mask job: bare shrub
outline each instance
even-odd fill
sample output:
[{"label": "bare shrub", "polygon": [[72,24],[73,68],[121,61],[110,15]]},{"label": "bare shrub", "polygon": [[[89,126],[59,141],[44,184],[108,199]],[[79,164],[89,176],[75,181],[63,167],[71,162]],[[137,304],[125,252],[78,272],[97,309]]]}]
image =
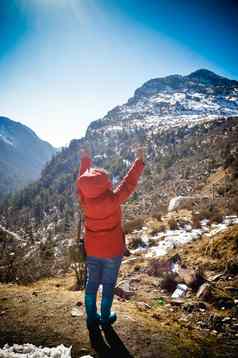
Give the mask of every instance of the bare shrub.
[{"label": "bare shrub", "polygon": [[161,232],[164,232],[166,229],[166,227],[164,223],[156,221],[150,221],[148,224],[148,233],[153,236]]},{"label": "bare shrub", "polygon": [[178,229],[178,225],[176,219],[174,218],[170,218],[168,222],[168,225],[170,230],[174,230]]},{"label": "bare shrub", "polygon": [[212,213],[210,217],[210,219],[209,217],[211,223],[217,223],[217,224],[222,222],[223,220],[223,216],[221,212],[217,211],[216,211]]},{"label": "bare shrub", "polygon": [[162,219],[162,214],[159,212],[155,210],[154,209],[151,213],[151,216],[152,218],[158,220],[156,221],[161,221]]},{"label": "bare shrub", "polygon": [[144,247],[146,246],[141,237],[139,236],[134,236],[131,240],[129,244],[128,243],[128,248],[134,250],[132,249],[136,249],[140,247]]},{"label": "bare shrub", "polygon": [[199,226],[198,222],[204,219],[208,219],[211,223],[221,223],[223,219],[224,212],[224,208],[222,207],[218,207],[218,203],[217,206],[213,205],[207,208],[201,208],[199,212],[195,213],[193,216],[194,223],[194,227],[195,227],[197,223]]},{"label": "bare shrub", "polygon": [[231,213],[234,214],[238,214],[238,198],[232,198],[229,202],[229,208]]},{"label": "bare shrub", "polygon": [[133,232],[134,230],[138,230],[142,228],[144,224],[144,219],[143,217],[139,217],[133,220],[127,221],[124,225],[124,230],[125,234],[129,234]]},{"label": "bare shrub", "polygon": [[192,227],[195,229],[200,229],[201,227],[200,217],[199,214],[193,214],[192,217]]},{"label": "bare shrub", "polygon": [[85,265],[86,257],[86,253],[84,244],[83,233],[83,220],[84,220],[82,211],[80,209],[78,212],[76,234],[70,247],[69,248],[68,252],[72,269],[74,270],[76,278],[76,282],[73,288],[75,290],[85,289],[86,279],[86,263]]}]

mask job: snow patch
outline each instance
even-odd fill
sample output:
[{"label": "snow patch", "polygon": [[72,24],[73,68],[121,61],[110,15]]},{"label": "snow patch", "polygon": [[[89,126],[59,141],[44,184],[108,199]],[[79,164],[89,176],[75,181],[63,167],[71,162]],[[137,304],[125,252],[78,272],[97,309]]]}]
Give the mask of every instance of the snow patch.
[{"label": "snow patch", "polygon": [[31,344],[27,343],[22,345],[14,344],[13,346],[9,346],[7,343],[3,348],[4,349],[0,349],[0,357],[3,358],[71,358],[71,347],[67,348],[62,344],[56,347],[51,348],[45,347],[46,348],[41,347],[37,347]]},{"label": "snow patch", "polygon": [[[233,225],[238,224],[238,218],[235,214],[230,216],[225,216],[222,223],[209,225],[209,220],[205,219],[201,221],[201,228],[197,229],[192,229],[192,225],[188,224],[183,227],[176,230],[167,230],[154,236],[148,235],[146,227],[144,227],[140,230],[135,231],[136,235],[140,234],[143,242],[143,245],[134,250],[130,250],[132,254],[136,254],[141,253],[145,255],[145,257],[150,257],[165,256],[170,250],[187,243],[199,239],[204,235],[208,237],[212,237],[217,234],[226,230],[229,226]],[[155,245],[149,248],[149,240],[155,241]]]},{"label": "snow patch", "polygon": [[7,144],[12,145],[10,146],[15,146],[13,142],[8,138],[4,136],[1,134],[0,135],[0,139],[1,139]]}]

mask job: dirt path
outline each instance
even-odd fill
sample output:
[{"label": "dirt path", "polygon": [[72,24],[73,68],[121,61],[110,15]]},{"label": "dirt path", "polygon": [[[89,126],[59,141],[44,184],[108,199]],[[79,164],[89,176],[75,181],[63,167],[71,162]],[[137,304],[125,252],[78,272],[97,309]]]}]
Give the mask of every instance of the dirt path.
[{"label": "dirt path", "polygon": [[[83,301],[83,293],[70,291],[75,278],[70,274],[65,277],[48,279],[29,286],[19,286],[12,284],[0,284],[0,345],[18,343],[30,343],[45,346],[54,346],[62,343],[67,346],[72,346],[72,357],[79,357],[88,353],[96,356],[94,351],[90,346],[88,334],[85,324],[83,305],[80,305]],[[161,310],[161,317],[153,318],[153,312],[140,312],[133,301],[122,302],[115,298],[114,308],[118,314],[118,320],[114,326],[116,332],[133,357],[206,357],[223,357],[220,352],[216,352],[217,342],[215,337],[203,337],[200,333],[184,323],[177,320],[175,316],[165,320]],[[82,317],[72,317],[71,310],[78,303]],[[163,307],[165,313],[169,308]]]}]

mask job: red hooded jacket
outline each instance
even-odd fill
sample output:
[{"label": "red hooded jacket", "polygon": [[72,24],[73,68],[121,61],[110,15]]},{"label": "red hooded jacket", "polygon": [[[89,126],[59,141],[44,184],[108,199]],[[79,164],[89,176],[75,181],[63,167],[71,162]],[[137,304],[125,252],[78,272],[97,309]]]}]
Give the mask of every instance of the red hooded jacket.
[{"label": "red hooded jacket", "polygon": [[121,219],[122,215],[120,205],[124,203],[135,189],[140,176],[143,172],[144,164],[142,160],[136,159],[128,173],[123,179],[116,189],[112,191],[112,184],[110,180],[103,170],[91,168],[91,158],[84,158],[81,162],[80,170],[76,185],[81,205],[84,211],[85,221],[85,248],[88,256],[94,256],[102,258],[108,258],[123,255],[125,250],[125,242]]}]

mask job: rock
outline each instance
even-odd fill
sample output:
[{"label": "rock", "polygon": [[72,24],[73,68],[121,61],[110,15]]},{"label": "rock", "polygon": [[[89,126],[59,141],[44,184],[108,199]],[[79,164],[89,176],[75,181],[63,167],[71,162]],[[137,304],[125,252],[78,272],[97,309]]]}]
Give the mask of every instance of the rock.
[{"label": "rock", "polygon": [[116,295],[123,299],[128,300],[132,297],[135,293],[131,291],[126,291],[119,287],[116,287],[114,290],[115,295]]},{"label": "rock", "polygon": [[136,307],[141,311],[148,311],[146,310],[151,309],[151,306],[147,304],[144,302],[136,302]]},{"label": "rock", "polygon": [[205,301],[209,301],[208,302],[212,300],[213,296],[211,290],[211,285],[207,283],[203,283],[205,284],[202,284],[197,292],[196,297],[197,295],[197,298]]},{"label": "rock", "polygon": [[173,293],[177,286],[177,283],[175,279],[175,275],[173,274],[166,274],[162,280],[161,279],[160,285],[161,289],[165,290],[170,293]]},{"label": "rock", "polygon": [[170,272],[172,268],[173,262],[171,259],[165,261],[159,260],[161,259],[156,259],[151,262],[149,267],[146,271],[147,273],[148,274],[152,276],[160,276],[164,273]]},{"label": "rock", "polygon": [[171,199],[169,204],[168,209],[169,212],[174,211],[180,209],[192,209],[194,204],[197,203],[201,204],[203,203],[207,203],[209,199],[207,196],[178,196]]},{"label": "rock", "polygon": [[169,212],[172,211],[180,209],[186,209],[190,210],[192,209],[194,204],[197,203],[207,202],[208,198],[207,196],[175,196],[175,197],[171,199],[169,203],[168,210]]},{"label": "rock", "polygon": [[223,324],[224,323],[227,323],[231,321],[231,317],[226,317],[222,319]]},{"label": "rock", "polygon": [[71,316],[74,317],[82,317],[84,316],[84,312],[77,307],[73,307],[71,311]]},{"label": "rock", "polygon": [[173,293],[171,297],[174,299],[175,299],[185,296],[187,289],[188,291],[188,286],[184,284],[178,284],[176,289]]},{"label": "rock", "polygon": [[181,298],[176,298],[178,299],[174,299],[170,301],[171,305],[174,306],[183,306],[185,302],[185,300]]},{"label": "rock", "polygon": [[216,274],[214,274],[210,272],[205,272],[205,278],[209,281],[211,282],[216,281],[223,276],[224,276],[224,272]]},{"label": "rock", "polygon": [[188,286],[194,289],[197,289],[200,285],[204,283],[204,279],[200,273],[199,270],[195,270],[197,271],[191,269],[183,268],[180,266],[178,266],[176,271],[180,279]]},{"label": "rock", "polygon": [[188,204],[189,204],[190,209],[193,202],[193,197],[178,196],[173,198],[172,198],[169,203],[168,210],[170,212],[178,209],[187,208]]},{"label": "rock", "polygon": [[127,300],[131,298],[135,293],[135,292],[131,290],[130,285],[130,281],[126,280],[128,281],[123,281],[123,282],[118,284],[118,285],[114,290],[114,294],[122,298]]}]

